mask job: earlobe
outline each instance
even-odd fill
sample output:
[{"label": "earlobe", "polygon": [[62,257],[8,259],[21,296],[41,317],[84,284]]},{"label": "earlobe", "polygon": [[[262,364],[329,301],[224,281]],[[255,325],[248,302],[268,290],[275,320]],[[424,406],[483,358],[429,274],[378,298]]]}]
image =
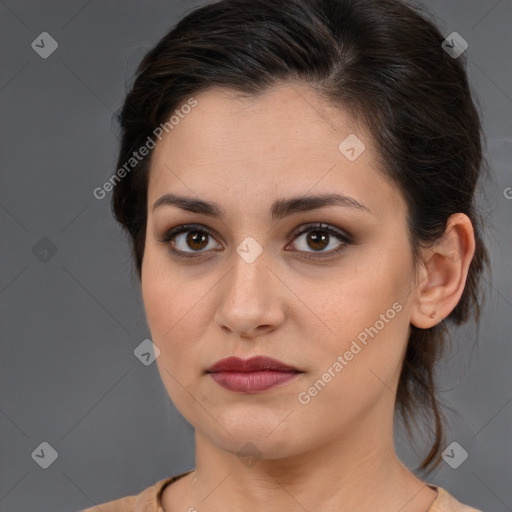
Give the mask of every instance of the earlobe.
[{"label": "earlobe", "polygon": [[424,259],[422,265],[422,279],[414,294],[414,301],[412,305],[410,323],[419,328],[424,329],[432,327],[448,316],[458,303],[463,293],[469,268],[475,249],[475,243],[473,227],[470,220],[465,214],[457,213],[449,218],[443,238],[432,247],[424,251]]}]

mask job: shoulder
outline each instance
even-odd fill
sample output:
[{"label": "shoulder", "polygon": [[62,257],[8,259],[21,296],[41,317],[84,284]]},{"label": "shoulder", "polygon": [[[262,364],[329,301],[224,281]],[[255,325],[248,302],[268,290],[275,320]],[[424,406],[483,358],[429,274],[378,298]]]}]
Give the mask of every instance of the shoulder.
[{"label": "shoulder", "polygon": [[438,496],[429,509],[428,512],[483,512],[479,510],[462,503],[444,489],[438,486],[430,485],[438,491]]},{"label": "shoulder", "polygon": [[138,494],[134,494],[103,503],[95,505],[86,509],[81,510],[80,512],[162,512],[160,500],[161,494],[164,488],[175,480],[189,472],[160,480],[148,487]]}]

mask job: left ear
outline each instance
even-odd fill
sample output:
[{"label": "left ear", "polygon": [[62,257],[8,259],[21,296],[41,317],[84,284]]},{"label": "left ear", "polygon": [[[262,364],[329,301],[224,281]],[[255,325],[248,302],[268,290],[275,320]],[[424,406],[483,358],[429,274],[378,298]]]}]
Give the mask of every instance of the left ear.
[{"label": "left ear", "polygon": [[433,326],[449,315],[459,301],[464,289],[469,268],[475,249],[475,242],[473,226],[468,216],[459,212],[450,216],[443,238],[431,248],[423,250],[424,259],[419,272],[419,284],[415,291],[411,309],[411,315],[410,322],[418,328],[426,329]]}]

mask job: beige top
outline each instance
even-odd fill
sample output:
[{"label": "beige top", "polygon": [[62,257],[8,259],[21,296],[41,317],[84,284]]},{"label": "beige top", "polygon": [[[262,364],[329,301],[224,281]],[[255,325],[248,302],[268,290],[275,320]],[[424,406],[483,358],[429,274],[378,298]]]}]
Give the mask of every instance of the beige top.
[{"label": "beige top", "polygon": [[[82,510],[81,512],[164,512],[161,503],[161,497],[165,487],[181,477],[191,473],[194,469],[184,473],[158,481],[158,482],[142,491],[140,494],[128,496]],[[438,495],[427,512],[482,512],[463,504],[458,501],[446,491],[440,487],[428,484],[432,488],[438,492]]]}]

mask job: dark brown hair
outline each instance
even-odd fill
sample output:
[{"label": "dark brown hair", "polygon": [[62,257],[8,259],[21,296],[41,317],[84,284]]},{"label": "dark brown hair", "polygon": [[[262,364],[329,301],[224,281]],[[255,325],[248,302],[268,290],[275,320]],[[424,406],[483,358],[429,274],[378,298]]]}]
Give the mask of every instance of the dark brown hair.
[{"label": "dark brown hair", "polygon": [[[411,438],[410,422],[422,415],[432,435],[430,450],[418,468],[422,470],[437,468],[444,445],[444,417],[437,399],[434,365],[441,356],[449,337],[445,322],[460,325],[472,317],[478,322],[480,315],[480,277],[489,260],[481,233],[482,217],[478,214],[474,195],[480,175],[488,169],[482,154],[482,127],[468,83],[463,55],[455,60],[442,47],[443,37],[426,10],[399,0],[223,0],[203,5],[187,15],[149,51],[138,67],[135,79],[118,117],[122,136],[117,168],[121,168],[152,134],[156,127],[166,122],[173,111],[195,94],[213,86],[225,87],[245,95],[256,95],[279,83],[298,80],[312,87],[319,95],[349,112],[368,128],[377,146],[385,176],[399,188],[407,204],[409,235],[414,262],[420,262],[420,248],[434,244],[444,234],[449,216],[458,212],[466,214],[473,223],[476,245],[463,294],[458,304],[444,321],[429,329],[412,328],[398,387],[396,405]],[[151,152],[114,186],[112,205],[115,217],[129,233],[137,274],[141,277],[147,215],[147,192]]]}]

